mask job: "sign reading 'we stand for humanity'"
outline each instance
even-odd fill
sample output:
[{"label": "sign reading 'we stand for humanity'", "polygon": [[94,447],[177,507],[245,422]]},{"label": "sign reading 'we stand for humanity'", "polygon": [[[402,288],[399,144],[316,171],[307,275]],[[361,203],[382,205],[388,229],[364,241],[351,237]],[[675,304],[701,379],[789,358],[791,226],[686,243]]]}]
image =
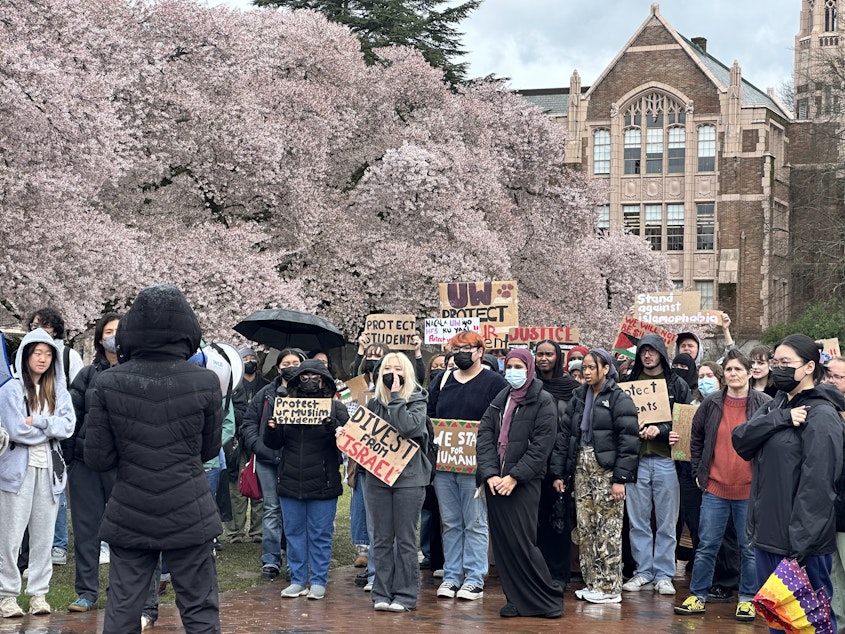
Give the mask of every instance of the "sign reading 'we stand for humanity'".
[{"label": "sign reading 'we stand for humanity'", "polygon": [[487,350],[496,349],[506,349],[509,343],[508,330],[518,324],[517,281],[504,281],[441,283],[439,287],[440,318],[456,318],[477,317],[480,323],[481,335],[484,339]]},{"label": "sign reading 'we stand for humanity'", "polygon": [[412,439],[403,438],[393,429],[389,423],[362,405],[353,413],[336,441],[339,449],[369,472],[390,486],[394,484],[411,459],[419,450],[419,445]]},{"label": "sign reading 'we stand for humanity'", "polygon": [[468,474],[474,474],[477,466],[476,457],[477,431],[479,421],[443,419],[431,419],[434,430],[434,441],[439,447],[436,469],[440,471]]}]

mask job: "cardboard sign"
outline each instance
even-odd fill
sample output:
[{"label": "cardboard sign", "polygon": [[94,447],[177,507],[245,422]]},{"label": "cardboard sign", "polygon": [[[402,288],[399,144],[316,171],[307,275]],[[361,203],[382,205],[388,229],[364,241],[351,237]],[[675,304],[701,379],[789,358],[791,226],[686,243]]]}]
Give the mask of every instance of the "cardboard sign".
[{"label": "cardboard sign", "polygon": [[818,340],[815,342],[822,344],[823,348],[820,354],[822,364],[827,364],[832,359],[841,356],[839,342],[838,338],[827,339]]},{"label": "cardboard sign", "polygon": [[352,415],[343,429],[343,433],[337,437],[337,445],[340,450],[368,471],[390,486],[394,484],[404,469],[419,449],[419,445],[413,440],[401,437],[389,423],[364,407],[359,407]]},{"label": "cardboard sign", "polygon": [[472,318],[445,318],[425,319],[424,325],[425,331],[425,344],[445,345],[458,333],[464,331],[472,331],[480,334],[481,331],[479,318],[476,317]]},{"label": "cardboard sign", "polygon": [[576,344],[580,342],[580,334],[578,328],[566,327],[512,327],[509,331],[509,344],[521,344],[534,343],[545,340],[549,340],[559,343]]},{"label": "cardboard sign", "polygon": [[292,425],[318,425],[323,423],[324,419],[331,418],[332,398],[296,398],[278,397],[275,399],[273,416],[277,424]]},{"label": "cardboard sign", "polygon": [[436,468],[439,471],[467,474],[474,474],[476,470],[476,450],[478,421],[439,419],[431,419],[434,430],[434,442],[439,445],[438,458]]},{"label": "cardboard sign", "polygon": [[370,335],[371,344],[385,344],[392,350],[414,350],[414,344],[410,341],[416,333],[416,316],[408,314],[371,314],[366,317],[364,332]]},{"label": "cardboard sign", "polygon": [[635,301],[635,308],[637,312],[637,318],[643,322],[657,325],[664,324],[714,326],[723,326],[722,312],[717,310],[700,310],[700,291],[674,291],[658,293],[642,293],[637,295]]},{"label": "cardboard sign", "polygon": [[640,427],[651,424],[668,422],[672,420],[672,411],[670,407],[668,391],[666,381],[662,379],[644,380],[625,382],[619,382],[619,387],[631,396],[638,410],[638,419]]},{"label": "cardboard sign", "polygon": [[480,321],[481,335],[485,340],[485,346],[488,351],[494,349],[506,349],[509,341],[508,329],[518,325],[517,281],[439,283],[440,318],[454,318],[477,317]]},{"label": "cardboard sign", "polygon": [[698,405],[674,404],[672,417],[673,425],[672,430],[679,434],[679,441],[671,447],[671,455],[674,460],[685,461],[689,462],[691,459],[690,449],[692,420],[698,408]]},{"label": "cardboard sign", "polygon": [[646,323],[626,315],[623,318],[618,335],[613,346],[613,352],[624,354],[630,358],[634,358],[636,347],[642,337],[650,333],[659,335],[663,340],[666,347],[668,356],[671,360],[673,350],[677,335],[667,330],[655,325]]},{"label": "cardboard sign", "polygon": [[369,383],[361,374],[350,379],[345,382],[346,386],[350,392],[352,399],[361,405],[366,404],[367,400],[366,394],[369,392]]}]

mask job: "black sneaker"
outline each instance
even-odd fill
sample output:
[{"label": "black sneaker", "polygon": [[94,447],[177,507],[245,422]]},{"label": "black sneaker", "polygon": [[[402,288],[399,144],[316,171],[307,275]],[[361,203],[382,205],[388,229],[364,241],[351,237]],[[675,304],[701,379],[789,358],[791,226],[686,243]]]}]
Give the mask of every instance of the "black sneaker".
[{"label": "black sneaker", "polygon": [[366,585],[368,579],[368,575],[366,571],[359,573],[355,576],[354,582],[355,586],[362,587]]},{"label": "black sneaker", "polygon": [[500,617],[505,618],[512,618],[520,616],[515,605],[511,603],[508,603],[500,609]]},{"label": "black sneaker", "polygon": [[420,570],[421,569],[430,569],[431,565],[430,564],[430,560],[427,558],[423,558],[419,565]]},{"label": "black sneaker", "polygon": [[483,587],[479,587],[472,584],[464,583],[456,594],[457,598],[467,600],[476,600],[483,597]]},{"label": "black sneaker", "polygon": [[714,585],[709,588],[707,600],[712,603],[725,603],[732,602],[733,598],[733,592],[730,588],[720,585]]},{"label": "black sneaker", "polygon": [[262,567],[261,574],[262,578],[272,580],[279,576],[280,570],[278,566],[271,564],[267,564]]}]

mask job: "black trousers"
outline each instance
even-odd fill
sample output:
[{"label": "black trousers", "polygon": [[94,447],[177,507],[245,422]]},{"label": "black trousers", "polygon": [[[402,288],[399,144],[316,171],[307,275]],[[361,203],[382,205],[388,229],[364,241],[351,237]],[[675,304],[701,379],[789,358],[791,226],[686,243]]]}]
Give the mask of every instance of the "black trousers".
[{"label": "black trousers", "polygon": [[212,541],[186,548],[160,551],[152,550],[128,549],[111,544],[108,597],[105,613],[103,634],[128,634],[140,631],[140,619],[150,586],[150,580],[157,564],[160,553],[166,558],[172,574],[171,579],[176,595],[176,602],[186,634],[220,634],[218,583]]}]

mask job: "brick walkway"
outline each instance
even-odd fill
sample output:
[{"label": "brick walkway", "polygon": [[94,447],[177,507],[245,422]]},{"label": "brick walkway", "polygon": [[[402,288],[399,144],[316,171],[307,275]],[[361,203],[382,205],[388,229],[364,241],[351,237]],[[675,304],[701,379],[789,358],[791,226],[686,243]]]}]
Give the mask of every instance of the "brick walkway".
[{"label": "brick walkway", "polygon": [[[562,619],[552,620],[522,618],[502,619],[497,614],[504,601],[497,578],[491,576],[486,585],[484,598],[474,602],[434,598],[436,586],[428,571],[424,571],[418,611],[399,614],[374,612],[368,595],[354,585],[355,568],[347,567],[331,571],[325,600],[315,601],[304,598],[283,599],[278,595],[287,582],[265,583],[249,590],[226,593],[221,596],[222,631],[226,634],[301,634],[323,632],[397,633],[410,634],[417,632],[455,632],[462,634],[472,631],[500,633],[565,632],[575,634],[690,634],[759,634],[766,631],[765,622],[759,617],[752,623],[740,623],[733,618],[735,604],[708,604],[706,616],[682,617],[673,614],[672,607],[686,596],[688,580],[676,580],[677,597],[661,596],[651,592],[623,593],[623,603],[614,605],[595,605],[576,600],[573,592],[579,585],[571,586],[565,597],[565,613]],[[0,620],[0,633],[53,634],[98,634],[102,627],[102,610],[83,614],[58,613],[50,616]],[[161,607],[159,620],[150,632],[156,634],[182,631],[176,606],[170,605]]]}]

